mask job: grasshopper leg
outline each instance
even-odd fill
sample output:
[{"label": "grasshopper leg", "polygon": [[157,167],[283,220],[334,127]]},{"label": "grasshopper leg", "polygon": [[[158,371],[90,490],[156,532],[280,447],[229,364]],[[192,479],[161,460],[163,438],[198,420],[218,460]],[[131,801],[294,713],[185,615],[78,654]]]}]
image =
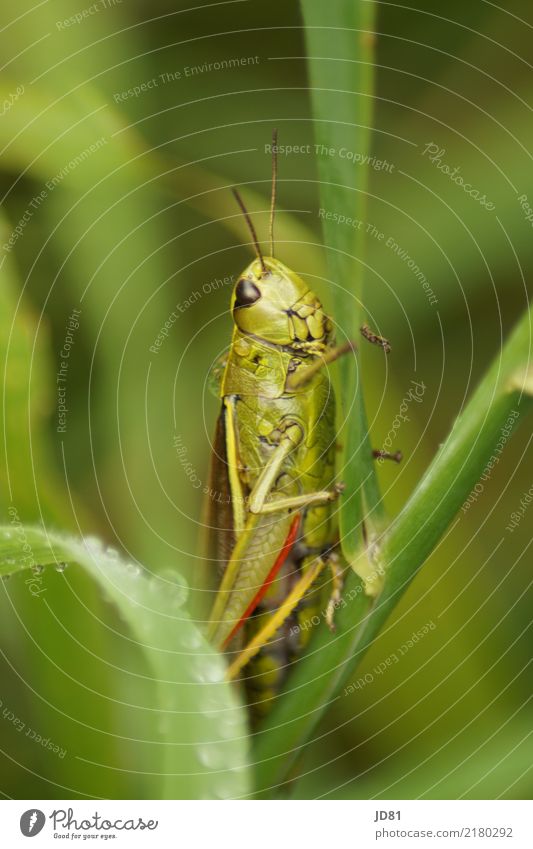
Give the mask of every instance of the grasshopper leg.
[{"label": "grasshopper leg", "polygon": [[326,365],[338,359],[345,354],[357,351],[354,342],[349,341],[343,345],[331,348],[318,356],[316,360],[311,365],[301,368],[288,376],[286,387],[287,386],[288,391],[292,391],[308,382]]},{"label": "grasshopper leg", "polygon": [[359,329],[363,337],[372,344],[375,344],[383,348],[384,351],[387,355],[391,350],[391,346],[388,340],[384,337],[377,334],[371,330],[369,326],[365,324]]},{"label": "grasshopper leg", "polygon": [[329,598],[326,610],[325,619],[330,631],[334,632],[335,628],[334,617],[335,611],[341,600],[341,595],[343,584],[343,573],[338,556],[336,552],[330,552],[327,557],[328,564],[332,573],[332,591]]},{"label": "grasshopper leg", "polygon": [[395,453],[388,452],[382,449],[377,449],[373,450],[372,454],[375,459],[384,459],[391,460],[397,463],[401,462],[403,458],[402,451],[393,452]]},{"label": "grasshopper leg", "polygon": [[275,634],[296,608],[327,563],[332,571],[333,588],[328,603],[325,616],[326,622],[331,631],[335,631],[334,618],[335,609],[340,602],[343,582],[339,558],[336,552],[331,552],[325,557],[318,555],[310,566],[299,579],[287,597],[277,610],[272,614],[243,650],[238,655],[228,668],[226,677],[230,680],[235,678],[238,674]]},{"label": "grasshopper leg", "polygon": [[279,441],[273,453],[255,484],[249,496],[248,509],[251,514],[263,514],[281,512],[291,509],[299,509],[309,506],[323,504],[335,500],[344,488],[342,484],[336,484],[332,490],[326,490],[289,497],[281,498],[268,502],[266,500],[271,491],[286,458],[300,443],[303,435],[300,425],[291,420],[282,423],[283,430]]},{"label": "grasshopper leg", "polygon": [[302,427],[295,422],[290,420],[283,423],[283,431],[276,447],[256,482],[249,496],[248,510],[252,513],[260,513],[267,497],[270,492],[286,458],[299,444],[303,437]]},{"label": "grasshopper leg", "polygon": [[229,680],[233,679],[240,671],[261,649],[273,636],[297,606],[309,588],[325,566],[325,560],[319,555],[312,565],[302,576],[294,586],[289,594],[280,606],[269,618],[248,644],[238,655],[228,668],[226,676]]},{"label": "grasshopper leg", "polygon": [[271,494],[277,478],[287,456],[301,441],[303,435],[301,425],[288,418],[277,427],[280,433],[279,440],[253,488],[248,501],[248,513],[238,534],[236,543],[228,561],[220,587],[211,612],[208,633],[209,638],[214,640],[224,618],[224,614],[230,600],[232,589],[241,570],[242,560],[245,556],[261,514],[278,513],[301,509],[307,506],[327,503],[336,499],[343,488],[341,484],[337,484],[330,492],[326,490],[293,497],[280,498],[266,502],[267,497]]},{"label": "grasshopper leg", "polygon": [[274,501],[269,502],[255,503],[253,509],[250,505],[250,512],[264,514],[279,512],[291,509],[301,509],[305,507],[320,505],[336,500],[345,487],[340,483],[335,485],[331,490],[318,491],[292,497],[281,498]]}]

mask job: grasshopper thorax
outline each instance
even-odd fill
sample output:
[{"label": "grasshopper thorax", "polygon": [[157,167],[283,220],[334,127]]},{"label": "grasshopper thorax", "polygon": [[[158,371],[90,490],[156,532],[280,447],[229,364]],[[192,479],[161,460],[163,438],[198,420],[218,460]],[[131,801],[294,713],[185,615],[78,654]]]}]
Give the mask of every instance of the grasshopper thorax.
[{"label": "grasshopper thorax", "polygon": [[318,353],[331,343],[333,330],[331,321],[324,313],[320,301],[299,276],[276,258],[265,257],[260,260],[254,260],[241,275],[234,288],[231,304],[232,315],[236,326],[243,334],[250,335],[267,343],[293,349],[301,353]]}]

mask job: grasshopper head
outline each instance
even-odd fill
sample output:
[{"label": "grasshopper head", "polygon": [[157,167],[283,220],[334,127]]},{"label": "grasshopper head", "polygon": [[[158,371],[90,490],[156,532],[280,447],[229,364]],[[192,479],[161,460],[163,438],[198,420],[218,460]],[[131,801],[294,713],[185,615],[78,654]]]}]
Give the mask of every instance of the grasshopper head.
[{"label": "grasshopper head", "polygon": [[231,302],[231,308],[234,321],[239,330],[269,343],[289,347],[300,352],[318,352],[331,342],[333,328],[330,319],[326,316],[318,299],[301,278],[278,260],[271,257],[264,257],[262,261],[254,260],[244,271],[235,285]]}]

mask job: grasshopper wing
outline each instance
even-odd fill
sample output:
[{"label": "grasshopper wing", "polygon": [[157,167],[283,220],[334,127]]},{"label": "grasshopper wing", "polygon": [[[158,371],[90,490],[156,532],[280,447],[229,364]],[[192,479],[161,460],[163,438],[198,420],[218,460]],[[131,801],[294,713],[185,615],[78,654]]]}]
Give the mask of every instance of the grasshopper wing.
[{"label": "grasshopper wing", "polygon": [[228,563],[211,616],[210,635],[217,645],[226,646],[258,605],[289,555],[298,534],[300,519],[299,513],[287,514],[279,516],[249,514],[244,530],[239,536]]},{"label": "grasshopper wing", "polygon": [[212,450],[208,486],[205,494],[202,521],[202,553],[208,565],[209,572],[206,583],[210,589],[217,589],[235,544],[235,539],[228,464],[226,450],[225,419],[226,412],[223,406],[217,421]]}]

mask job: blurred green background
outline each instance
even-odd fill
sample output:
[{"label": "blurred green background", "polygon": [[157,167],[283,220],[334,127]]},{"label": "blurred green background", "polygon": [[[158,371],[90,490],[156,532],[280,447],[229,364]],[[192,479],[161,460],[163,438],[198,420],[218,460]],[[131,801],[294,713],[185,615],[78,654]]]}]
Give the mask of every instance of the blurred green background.
[{"label": "blurred green background", "polygon": [[[218,406],[205,384],[209,368],[228,343],[230,281],[250,259],[249,238],[227,187],[241,185],[261,236],[266,237],[270,183],[270,155],[264,150],[276,125],[282,144],[309,146],[309,151],[280,157],[277,255],[310,280],[331,307],[320,227],[317,170],[299,3],[233,1],[191,8],[188,3],[30,3],[5,1],[1,14],[1,267],[4,457],[0,467],[2,517],[13,503],[23,521],[94,535],[156,572],[174,566],[198,589],[203,583],[198,546],[210,443]],[[368,235],[365,304],[370,322],[393,342],[386,365],[374,349],[362,351],[364,388],[375,447],[382,445],[413,379],[427,386],[421,404],[412,404],[396,439],[405,456],[404,465],[379,468],[386,502],[392,514],[400,509],[511,326],[525,308],[533,255],[533,232],[519,197],[526,195],[533,207],[531,11],[515,0],[503,10],[486,2],[438,4],[435,0],[411,7],[378,2],[372,154],[387,168],[353,162],[354,187],[366,169],[369,191],[366,221],[384,236]],[[354,678],[370,681],[337,699],[307,749],[298,795],[363,798],[527,798],[532,789],[531,756],[530,515],[511,533],[505,529],[532,482],[528,426],[519,429],[473,507],[461,514],[414,583]],[[48,575],[45,601],[29,596],[22,577],[3,583],[0,618],[2,703],[67,753],[59,758],[25,738],[7,718],[0,721],[2,792],[6,797],[151,797],[150,746],[138,742],[150,735],[149,700],[140,680],[116,672],[130,663],[123,643],[111,639],[117,616],[86,577]],[[80,310],[66,369],[65,431],[58,431],[58,375],[72,310]],[[455,169],[495,207],[489,210],[468,195],[423,152],[428,144],[439,146],[441,162]],[[382,675],[373,671],[429,622],[435,626]],[[427,279],[438,301],[431,305],[405,256],[411,257]],[[401,248],[404,258],[387,246],[390,238]]]}]

